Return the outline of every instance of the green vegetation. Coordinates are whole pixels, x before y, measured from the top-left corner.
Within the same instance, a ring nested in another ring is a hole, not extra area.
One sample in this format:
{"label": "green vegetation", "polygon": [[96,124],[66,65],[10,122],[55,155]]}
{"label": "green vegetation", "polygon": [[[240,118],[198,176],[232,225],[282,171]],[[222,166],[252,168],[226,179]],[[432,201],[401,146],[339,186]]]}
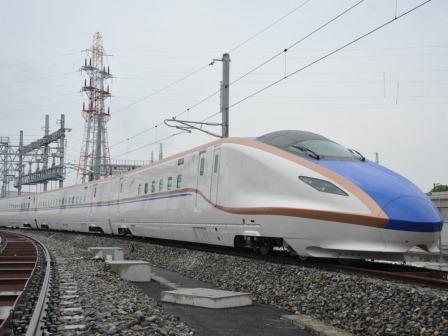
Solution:
{"label": "green vegetation", "polygon": [[448,185],[443,185],[438,183],[434,183],[434,185],[431,191],[432,192],[447,192],[448,190]]}

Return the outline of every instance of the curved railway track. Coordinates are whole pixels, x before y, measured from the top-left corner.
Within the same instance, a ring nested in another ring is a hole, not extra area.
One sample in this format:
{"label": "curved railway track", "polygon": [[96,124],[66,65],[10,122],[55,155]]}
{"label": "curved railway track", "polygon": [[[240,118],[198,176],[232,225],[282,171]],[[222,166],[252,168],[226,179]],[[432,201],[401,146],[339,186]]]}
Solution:
{"label": "curved railway track", "polygon": [[[111,238],[131,242],[136,241],[153,243],[159,245],[191,249],[208,252],[237,256],[276,263],[319,268],[331,271],[342,272],[365,275],[373,277],[398,281],[408,283],[416,283],[427,286],[432,287],[444,288],[448,289],[448,271],[436,270],[402,264],[347,259],[343,260],[337,259],[311,258],[303,260],[286,252],[280,251],[274,251],[267,255],[263,256],[258,253],[248,249],[237,249],[230,247],[166,240],[128,236],[107,236]],[[104,236],[106,235],[95,233],[71,232],[57,231],[63,233],[72,234],[93,235]]]}
{"label": "curved railway track", "polygon": [[[129,236],[109,236],[110,238],[117,239],[131,243],[134,241],[154,243],[159,245],[191,249],[202,251],[236,256],[258,260],[276,263],[319,268],[331,271],[342,272],[365,275],[378,278],[392,280],[407,283],[417,283],[425,286],[443,288],[448,289],[448,271],[430,269],[402,264],[345,259],[345,260],[336,259],[310,258],[303,260],[282,251],[274,251],[267,255],[262,255],[247,249],[237,249],[229,247],[177,241],[163,240],[151,238],[144,238]],[[70,234],[97,235],[102,236],[104,234],[75,232],[67,232],[59,231],[65,233]]]}
{"label": "curved railway track", "polygon": [[47,304],[52,268],[51,257],[45,246],[38,241],[25,235],[4,231],[0,231],[1,242],[0,245],[0,336],[13,335],[25,335],[29,336],[42,334],[45,311]]}

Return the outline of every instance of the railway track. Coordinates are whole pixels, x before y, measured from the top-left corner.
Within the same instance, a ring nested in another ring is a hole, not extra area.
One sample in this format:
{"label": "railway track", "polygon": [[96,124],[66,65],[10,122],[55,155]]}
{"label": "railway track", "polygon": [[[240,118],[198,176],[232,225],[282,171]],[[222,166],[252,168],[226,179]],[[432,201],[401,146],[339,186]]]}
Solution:
{"label": "railway track", "polygon": [[[151,238],[144,238],[128,236],[111,236],[111,238],[117,239],[131,243],[134,241],[154,243],[159,245],[192,249],[196,250],[236,256],[275,263],[319,268],[331,271],[365,275],[378,278],[385,279],[407,283],[417,283],[429,287],[448,288],[448,271],[436,270],[402,264],[348,259],[344,260],[332,259],[310,258],[303,260],[282,251],[274,251],[265,256],[247,249],[237,249],[229,247],[210,245],[195,243],[186,243],[178,241],[163,240]],[[81,233],[77,232],[72,234],[95,235],[103,236],[101,234],[91,233]]]}
{"label": "railway track", "polygon": [[44,328],[45,311],[48,303],[52,270],[51,256],[45,246],[36,240],[21,234],[4,231],[0,231],[1,242],[0,247],[0,336],[13,335],[25,335],[30,336],[41,335]]}

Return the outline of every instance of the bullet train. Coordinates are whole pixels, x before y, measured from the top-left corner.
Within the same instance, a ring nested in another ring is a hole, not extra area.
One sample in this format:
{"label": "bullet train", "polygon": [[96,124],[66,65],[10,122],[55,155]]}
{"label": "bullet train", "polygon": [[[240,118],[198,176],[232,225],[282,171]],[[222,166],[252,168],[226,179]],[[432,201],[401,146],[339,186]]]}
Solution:
{"label": "bullet train", "polygon": [[384,167],[367,160],[358,152],[346,148],[322,136],[305,131],[287,130],[270,133],[256,138],[226,138],[215,141],[120,175],[60,189],[0,200],[0,226],[102,233],[106,234],[127,235],[219,245],[251,248],[264,254],[273,249],[283,249],[302,257],[310,257],[398,260],[411,248],[419,247],[427,251],[436,251],[443,220],[440,214],[426,195],[407,179]]}

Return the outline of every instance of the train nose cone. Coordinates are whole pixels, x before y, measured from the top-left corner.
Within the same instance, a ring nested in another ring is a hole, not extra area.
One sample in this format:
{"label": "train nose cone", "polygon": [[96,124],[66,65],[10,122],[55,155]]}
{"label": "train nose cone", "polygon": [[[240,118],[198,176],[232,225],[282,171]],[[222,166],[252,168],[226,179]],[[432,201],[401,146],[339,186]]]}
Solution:
{"label": "train nose cone", "polygon": [[402,176],[382,166],[371,162],[318,160],[318,164],[327,168],[349,180],[365,191],[383,210],[390,220],[386,228],[394,230],[421,232],[436,232],[441,231],[443,222],[441,215],[426,195],[416,186],[411,182]]}
{"label": "train nose cone", "polygon": [[443,221],[438,211],[429,199],[416,196],[401,196],[390,201],[382,207],[383,211],[388,215],[389,221],[386,228],[395,230],[419,232],[439,232],[442,228]]}

